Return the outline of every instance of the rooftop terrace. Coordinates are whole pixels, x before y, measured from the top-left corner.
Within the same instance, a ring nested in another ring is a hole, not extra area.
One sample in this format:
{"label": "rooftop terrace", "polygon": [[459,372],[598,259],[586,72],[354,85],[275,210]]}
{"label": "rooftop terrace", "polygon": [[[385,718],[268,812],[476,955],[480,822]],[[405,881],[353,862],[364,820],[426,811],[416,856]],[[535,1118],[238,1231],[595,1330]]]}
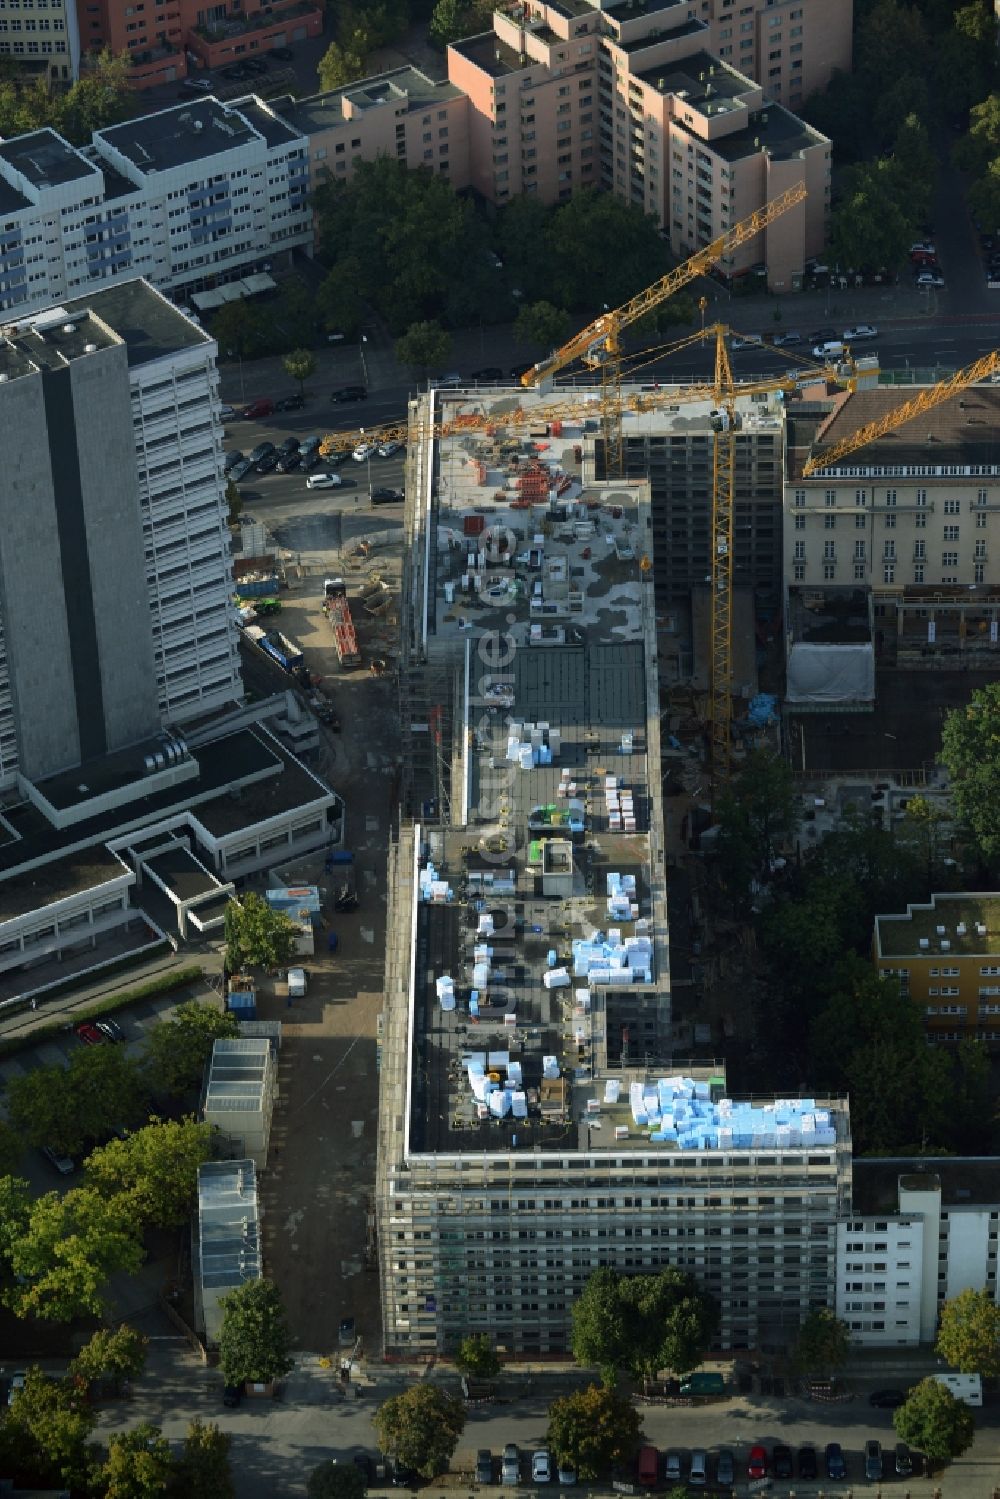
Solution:
{"label": "rooftop terrace", "polygon": [[882,958],[925,955],[929,957],[946,952],[956,957],[1000,954],[1000,893],[977,893],[935,894],[928,905],[908,905],[906,915],[883,915],[876,917],[877,954]]}

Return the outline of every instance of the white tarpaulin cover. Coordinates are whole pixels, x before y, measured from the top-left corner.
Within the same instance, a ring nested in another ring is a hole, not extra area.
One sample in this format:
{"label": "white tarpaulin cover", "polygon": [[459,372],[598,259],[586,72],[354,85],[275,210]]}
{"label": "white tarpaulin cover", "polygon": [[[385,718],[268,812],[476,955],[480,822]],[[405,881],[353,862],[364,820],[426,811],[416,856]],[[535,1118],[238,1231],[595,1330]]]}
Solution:
{"label": "white tarpaulin cover", "polygon": [[874,649],[871,643],[833,644],[794,643],[790,651],[787,668],[786,702],[815,705],[873,702],[875,695]]}

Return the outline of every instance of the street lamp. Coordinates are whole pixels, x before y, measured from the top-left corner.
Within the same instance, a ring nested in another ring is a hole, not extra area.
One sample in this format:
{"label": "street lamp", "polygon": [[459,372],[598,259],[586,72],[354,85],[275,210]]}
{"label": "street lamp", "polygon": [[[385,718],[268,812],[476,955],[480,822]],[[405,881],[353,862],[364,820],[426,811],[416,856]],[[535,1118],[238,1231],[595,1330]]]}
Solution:
{"label": "street lamp", "polygon": [[370,506],[373,502],[372,497],[371,456],[371,444],[365,438],[365,428],[360,426],[359,431],[364,443],[367,467],[367,471],[369,495],[369,500]]}
{"label": "street lamp", "polygon": [[367,336],[361,333],[359,340],[359,354],[364,385],[367,389],[369,381],[364,349],[363,345],[367,343]]}

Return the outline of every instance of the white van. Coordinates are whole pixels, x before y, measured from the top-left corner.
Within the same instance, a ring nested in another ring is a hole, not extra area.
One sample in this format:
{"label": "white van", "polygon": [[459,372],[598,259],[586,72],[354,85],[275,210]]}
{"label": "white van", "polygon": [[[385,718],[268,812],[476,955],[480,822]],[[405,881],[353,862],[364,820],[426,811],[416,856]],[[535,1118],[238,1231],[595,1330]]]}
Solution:
{"label": "white van", "polygon": [[812,352],[814,358],[825,360],[834,360],[842,358],[844,353],[844,344],[840,341],[829,341],[813,347]]}
{"label": "white van", "polygon": [[707,1485],[707,1452],[702,1449],[693,1449],[691,1457],[691,1466],[688,1481],[691,1486],[701,1487]]}
{"label": "white van", "polygon": [[981,1407],[983,1403],[982,1386],[982,1377],[977,1374],[964,1374],[948,1372],[935,1374],[931,1377],[946,1387],[956,1399],[970,1406]]}

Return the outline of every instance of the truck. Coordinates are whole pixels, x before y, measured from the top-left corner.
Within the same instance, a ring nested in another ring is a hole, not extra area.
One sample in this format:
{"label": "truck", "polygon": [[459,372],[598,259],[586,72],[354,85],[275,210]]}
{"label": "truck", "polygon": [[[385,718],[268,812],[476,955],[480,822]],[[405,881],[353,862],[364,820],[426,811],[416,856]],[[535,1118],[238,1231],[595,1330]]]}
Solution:
{"label": "truck", "polygon": [[286,671],[293,673],[304,664],[304,656],[301,648],[278,631],[265,632],[259,641],[260,647]]}
{"label": "truck", "polygon": [[288,996],[290,1000],[305,997],[307,984],[306,972],[302,967],[288,968],[287,977]]}
{"label": "truck", "polygon": [[691,1374],[681,1381],[680,1391],[681,1397],[722,1397],[725,1393],[725,1379],[721,1373],[704,1372]]}
{"label": "truck", "polygon": [[334,637],[334,643],[340,665],[345,668],[353,668],[361,665],[361,656],[358,646],[355,629],[347,597],[346,584],[342,578],[326,579],[324,606]]}

